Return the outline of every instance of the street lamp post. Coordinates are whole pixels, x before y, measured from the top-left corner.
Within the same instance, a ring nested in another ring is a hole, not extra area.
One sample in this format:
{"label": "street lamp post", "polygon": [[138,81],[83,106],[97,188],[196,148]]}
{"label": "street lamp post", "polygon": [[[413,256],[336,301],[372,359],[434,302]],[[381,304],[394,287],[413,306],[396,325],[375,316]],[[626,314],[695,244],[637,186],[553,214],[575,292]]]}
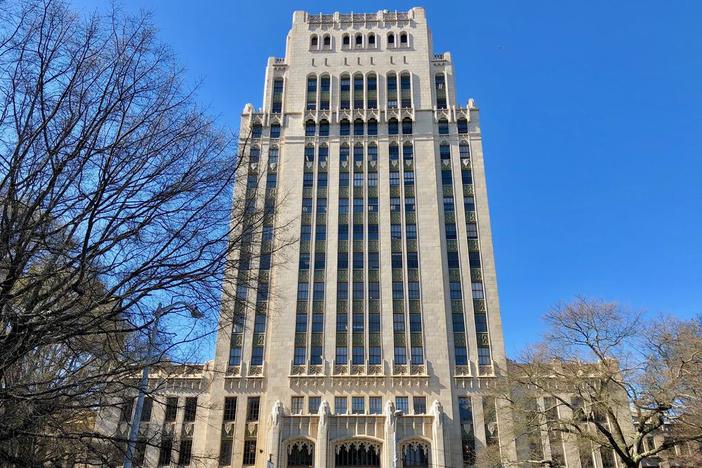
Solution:
{"label": "street lamp post", "polygon": [[149,333],[147,347],[147,361],[142,370],[142,375],[138,389],[138,394],[131,424],[127,448],[123,465],[124,468],[132,468],[134,453],[138,436],[140,420],[141,420],[144,401],[148,386],[149,372],[152,358],[155,352],[155,342],[157,337],[160,318],[175,307],[184,306],[190,313],[193,318],[199,318],[203,315],[195,306],[178,302],[163,308],[160,302],[155,312],[155,318]]}

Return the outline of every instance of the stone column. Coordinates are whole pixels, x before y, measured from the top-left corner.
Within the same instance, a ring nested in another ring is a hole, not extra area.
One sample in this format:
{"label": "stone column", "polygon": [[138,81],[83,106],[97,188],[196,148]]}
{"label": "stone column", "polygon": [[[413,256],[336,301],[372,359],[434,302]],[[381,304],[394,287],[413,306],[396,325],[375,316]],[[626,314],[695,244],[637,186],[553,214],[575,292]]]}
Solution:
{"label": "stone column", "polygon": [[[396,467],[396,461],[395,457],[398,456],[396,444],[397,422],[397,417],[395,414],[395,404],[391,401],[387,401],[385,407],[385,425],[384,436],[383,459],[381,466],[388,467]],[[399,460],[397,460],[397,464],[399,464]]]}
{"label": "stone column", "polygon": [[280,443],[280,427],[283,416],[283,403],[278,399],[274,404],[272,408],[268,433],[267,447],[275,467],[276,466],[280,466],[280,459],[279,455]]}
{"label": "stone column", "polygon": [[326,468],[327,465],[328,453],[329,419],[331,414],[329,403],[325,400],[323,400],[320,405],[318,413],[319,417],[317,436],[314,451],[314,468]]}
{"label": "stone column", "polygon": [[444,442],[444,413],[443,408],[439,401],[435,400],[432,405],[430,412],[434,418],[432,425],[432,441],[431,454],[432,466],[441,467],[446,466],[446,462]]}

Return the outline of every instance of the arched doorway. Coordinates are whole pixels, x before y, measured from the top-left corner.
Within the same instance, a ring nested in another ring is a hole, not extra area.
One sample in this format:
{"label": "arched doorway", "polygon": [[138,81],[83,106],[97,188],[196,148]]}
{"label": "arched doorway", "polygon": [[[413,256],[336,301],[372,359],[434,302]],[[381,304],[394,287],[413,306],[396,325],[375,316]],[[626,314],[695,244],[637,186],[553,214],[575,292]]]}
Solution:
{"label": "arched doorway", "polygon": [[352,440],[336,445],[335,450],[335,468],[363,468],[380,467],[381,449],[380,443],[369,441]]}
{"label": "arched doorway", "polygon": [[412,440],[401,444],[401,450],[402,468],[429,468],[430,462],[429,443],[422,440]]}
{"label": "arched doorway", "polygon": [[314,464],[314,444],[308,440],[302,439],[293,441],[287,444],[287,468],[312,468]]}

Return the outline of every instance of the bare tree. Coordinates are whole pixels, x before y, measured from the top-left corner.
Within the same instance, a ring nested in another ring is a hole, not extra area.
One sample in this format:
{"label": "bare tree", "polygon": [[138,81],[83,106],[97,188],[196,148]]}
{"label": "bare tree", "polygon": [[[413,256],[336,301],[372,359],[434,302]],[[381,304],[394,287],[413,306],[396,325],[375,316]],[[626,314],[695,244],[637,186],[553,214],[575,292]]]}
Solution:
{"label": "bare tree", "polygon": [[663,320],[646,324],[640,314],[625,310],[617,304],[579,298],[571,303],[554,307],[546,316],[548,331],[543,342],[528,349],[520,361],[511,363],[505,393],[512,403],[521,461],[537,465],[564,466],[567,449],[576,450],[583,466],[593,466],[593,452],[607,466],[613,466],[615,457],[626,467],[640,467],[644,461],[669,455],[674,448],[681,447],[684,453],[699,453],[699,444],[702,439],[702,416],[699,384],[702,370],[702,325],[699,321]]}
{"label": "bare tree", "polygon": [[[183,346],[216,331],[221,301],[238,301],[233,284],[256,287],[245,273],[250,260],[260,255],[260,231],[274,213],[262,199],[275,195],[258,187],[262,174],[248,173],[246,139],[239,139],[219,126],[196,105],[193,93],[182,84],[182,73],[168,48],[159,43],[148,15],[129,17],[114,10],[104,15],[79,16],[58,0],[36,0],[14,3],[0,2],[0,462],[23,466],[81,460],[87,452],[99,463],[108,463],[109,454],[100,447],[124,447],[124,441],[93,432],[91,420],[103,405],[112,405],[136,383],[133,378],[144,364],[171,363],[187,359],[193,348]],[[144,348],[160,302],[171,305],[159,320],[173,332],[158,337],[158,356],[146,356]],[[205,317],[194,323],[187,311],[195,305]],[[235,271],[245,272],[234,277],[224,273]]]}

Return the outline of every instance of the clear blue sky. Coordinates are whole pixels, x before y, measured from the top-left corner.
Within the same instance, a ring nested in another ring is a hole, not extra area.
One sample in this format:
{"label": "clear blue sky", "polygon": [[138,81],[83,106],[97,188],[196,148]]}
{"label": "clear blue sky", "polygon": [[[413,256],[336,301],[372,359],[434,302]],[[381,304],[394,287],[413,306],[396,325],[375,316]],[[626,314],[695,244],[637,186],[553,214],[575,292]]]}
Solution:
{"label": "clear blue sky", "polygon": [[[637,309],[688,317],[702,312],[702,36],[700,32],[702,1],[611,1],[567,2],[514,0],[486,2],[468,1],[420,3],[360,1],[348,2],[268,2],[171,0],[167,1],[130,0],[122,2],[126,10],[152,9],[163,41],[171,45],[193,81],[202,79],[199,97],[231,126],[238,126],[239,113],[247,101],[260,107],[266,57],[282,57],[293,10],[374,12],[381,8],[404,10],[416,5],[426,7],[436,52],[452,51],[460,104],[473,96],[480,107],[503,323],[508,354],[516,354],[525,343],[537,339],[543,327],[539,317],[554,303],[580,294],[616,300]],[[83,10],[96,7],[96,1],[74,0]]]}

